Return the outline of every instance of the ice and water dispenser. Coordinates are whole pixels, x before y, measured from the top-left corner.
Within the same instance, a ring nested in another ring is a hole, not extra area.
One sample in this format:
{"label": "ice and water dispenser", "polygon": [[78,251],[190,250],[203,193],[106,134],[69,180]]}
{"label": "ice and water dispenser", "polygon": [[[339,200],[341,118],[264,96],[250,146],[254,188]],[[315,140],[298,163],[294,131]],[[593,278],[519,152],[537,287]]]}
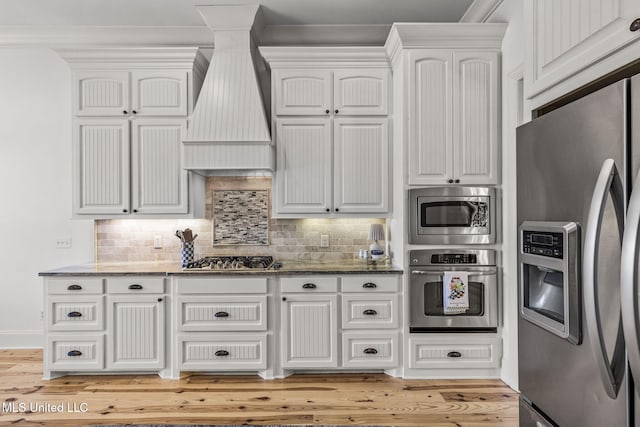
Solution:
{"label": "ice and water dispenser", "polygon": [[530,322],[575,344],[579,344],[581,340],[581,329],[580,260],[580,226],[574,222],[540,222],[524,221],[520,227],[519,273],[520,277],[520,315]]}

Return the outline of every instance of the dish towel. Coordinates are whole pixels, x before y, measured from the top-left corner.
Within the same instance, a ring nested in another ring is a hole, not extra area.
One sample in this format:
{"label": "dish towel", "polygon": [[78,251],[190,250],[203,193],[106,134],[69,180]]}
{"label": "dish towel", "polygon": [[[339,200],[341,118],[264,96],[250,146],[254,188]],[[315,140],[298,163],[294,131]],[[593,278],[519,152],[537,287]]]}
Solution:
{"label": "dish towel", "polygon": [[445,272],[443,276],[443,300],[444,314],[460,314],[465,312],[469,309],[468,272],[454,271]]}

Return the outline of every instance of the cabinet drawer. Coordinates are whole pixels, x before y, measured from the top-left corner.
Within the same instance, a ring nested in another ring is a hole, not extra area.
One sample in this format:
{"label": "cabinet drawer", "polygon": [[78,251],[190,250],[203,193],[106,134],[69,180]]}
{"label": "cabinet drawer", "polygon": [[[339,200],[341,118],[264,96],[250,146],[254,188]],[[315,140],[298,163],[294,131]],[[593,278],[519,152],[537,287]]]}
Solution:
{"label": "cabinet drawer", "polygon": [[47,297],[47,329],[53,331],[99,331],[103,329],[104,311],[104,304],[102,296],[75,296],[53,295]]}
{"label": "cabinet drawer", "polygon": [[50,334],[47,339],[47,358],[45,362],[48,370],[83,371],[89,371],[100,370],[104,368],[104,357],[103,334],[82,335],[78,334],[70,335]]}
{"label": "cabinet drawer", "polygon": [[217,277],[205,276],[203,277],[184,277],[174,278],[174,282],[178,293],[183,294],[220,294],[224,293],[243,294],[267,293],[267,278],[263,277],[253,278],[255,277]]}
{"label": "cabinet drawer", "polygon": [[84,294],[99,294],[103,293],[103,278],[72,277],[68,277],[64,278],[46,278],[47,294],[54,294],[81,295]]}
{"label": "cabinet drawer", "polygon": [[343,356],[342,363],[344,367],[375,368],[389,368],[398,367],[399,361],[398,351],[399,345],[399,338],[398,333],[360,332],[349,331],[342,334],[342,344]]}
{"label": "cabinet drawer", "polygon": [[140,277],[130,276],[132,277],[112,278],[106,279],[106,288],[108,293],[117,294],[157,293],[164,293],[164,277]]}
{"label": "cabinet drawer", "polygon": [[365,329],[398,328],[398,295],[382,294],[363,295],[359,294],[342,294],[342,325],[343,329]]}
{"label": "cabinet drawer", "polygon": [[179,368],[183,370],[208,370],[212,371],[239,370],[257,370],[266,369],[267,339],[266,334],[241,334],[232,335],[224,334],[187,334],[178,336],[179,350]]}
{"label": "cabinet drawer", "polygon": [[342,276],[341,279],[343,292],[398,292],[399,288],[399,283],[398,276],[394,275],[383,276],[379,275],[370,275],[365,276],[355,275],[353,276]]}
{"label": "cabinet drawer", "polygon": [[281,292],[285,293],[300,292],[338,292],[338,281],[337,277],[326,277],[318,275],[317,276],[295,277],[285,277],[281,279]]}
{"label": "cabinet drawer", "polygon": [[207,295],[205,296],[183,296],[178,298],[179,306],[178,310],[179,330],[184,331],[241,331],[245,330],[262,331],[267,330],[267,296],[219,296]]}
{"label": "cabinet drawer", "polygon": [[450,338],[418,338],[410,339],[409,360],[410,368],[444,368],[448,369],[481,368],[498,368],[500,364],[502,351],[501,338],[467,337],[461,336]]}

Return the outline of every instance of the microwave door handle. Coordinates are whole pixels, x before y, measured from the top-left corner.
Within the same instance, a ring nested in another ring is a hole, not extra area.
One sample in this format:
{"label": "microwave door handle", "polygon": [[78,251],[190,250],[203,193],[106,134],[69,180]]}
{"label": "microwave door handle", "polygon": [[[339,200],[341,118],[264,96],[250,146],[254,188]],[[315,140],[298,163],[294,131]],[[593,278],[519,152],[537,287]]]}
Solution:
{"label": "microwave door handle", "polygon": [[638,328],[639,317],[638,296],[638,262],[640,218],[640,173],[636,178],[629,202],[622,246],[621,265],[621,303],[624,337],[626,342],[629,366],[634,379],[640,379],[640,336]]}
{"label": "microwave door handle", "polygon": [[[583,283],[584,287],[584,303],[585,317],[591,349],[596,359],[602,383],[607,394],[612,399],[616,398],[621,386],[625,369],[624,337],[622,331],[622,322],[618,319],[617,337],[613,357],[610,364],[605,342],[599,308],[598,287],[598,266],[600,235],[607,198],[609,192],[615,209],[621,241],[623,237],[624,203],[622,183],[613,159],[606,159],[603,164],[594,188],[588,215],[584,239]],[[630,233],[626,230],[625,235]]]}

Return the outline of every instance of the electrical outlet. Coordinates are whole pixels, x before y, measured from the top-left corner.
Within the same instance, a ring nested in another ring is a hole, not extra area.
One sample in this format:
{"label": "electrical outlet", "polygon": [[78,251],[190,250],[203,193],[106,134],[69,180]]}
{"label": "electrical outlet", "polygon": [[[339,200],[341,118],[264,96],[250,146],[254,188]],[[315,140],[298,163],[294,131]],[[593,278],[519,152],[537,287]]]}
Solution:
{"label": "electrical outlet", "polygon": [[44,311],[40,311],[40,320],[44,320]]}
{"label": "electrical outlet", "polygon": [[72,244],[72,239],[69,237],[65,238],[57,238],[56,241],[56,249],[66,249],[71,248]]}
{"label": "electrical outlet", "polygon": [[156,235],[155,234],[154,239],[153,247],[156,249],[162,248],[162,236],[160,235]]}
{"label": "electrical outlet", "polygon": [[320,247],[329,247],[329,235],[326,235],[324,234],[320,236]]}

